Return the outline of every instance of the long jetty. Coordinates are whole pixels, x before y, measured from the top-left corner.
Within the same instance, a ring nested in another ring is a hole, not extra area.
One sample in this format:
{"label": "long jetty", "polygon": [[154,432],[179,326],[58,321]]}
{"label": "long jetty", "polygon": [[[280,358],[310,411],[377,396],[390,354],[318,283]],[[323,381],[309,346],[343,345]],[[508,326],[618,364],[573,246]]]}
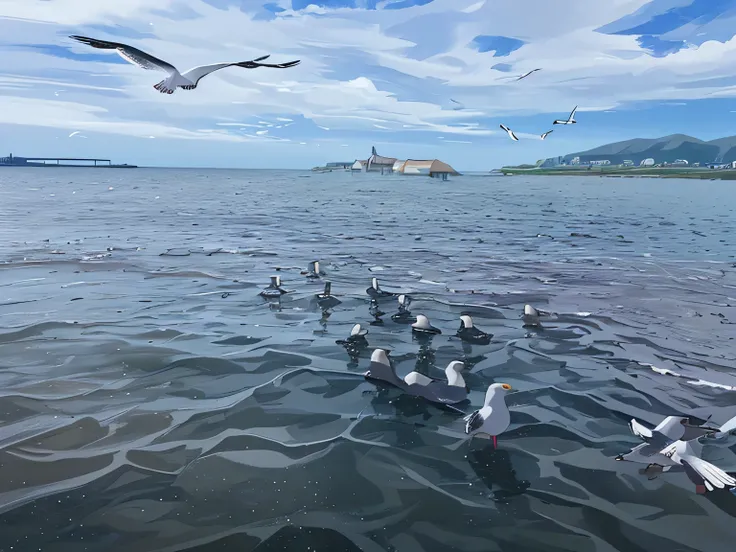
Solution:
{"label": "long jetty", "polygon": [[111,159],[85,158],[77,158],[59,157],[55,158],[49,157],[17,157],[12,155],[6,157],[0,158],[0,166],[25,167],[79,167],[102,168],[138,168],[134,165],[122,164],[112,164]]}

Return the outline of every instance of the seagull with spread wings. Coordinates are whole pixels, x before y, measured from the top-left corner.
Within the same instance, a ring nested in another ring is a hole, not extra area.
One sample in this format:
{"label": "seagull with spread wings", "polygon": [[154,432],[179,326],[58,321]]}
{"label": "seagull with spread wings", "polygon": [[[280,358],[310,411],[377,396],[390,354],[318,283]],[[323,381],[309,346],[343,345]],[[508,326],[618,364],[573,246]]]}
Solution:
{"label": "seagull with spread wings", "polygon": [[555,120],[552,124],[559,125],[565,125],[576,124],[577,122],[574,118],[576,112],[578,107],[576,105],[575,107],[570,114],[567,120]]}
{"label": "seagull with spread wings", "polygon": [[541,70],[541,68],[536,68],[522,75],[515,80],[518,81],[523,79],[527,77],[536,72]]}
{"label": "seagull with spread wings", "polygon": [[70,38],[98,49],[115,50],[125,60],[143,69],[167,72],[169,76],[154,86],[160,93],[173,94],[177,87],[187,90],[194,90],[202,78],[216,71],[227,67],[234,66],[249,69],[264,67],[284,69],[298,65],[300,60],[276,64],[260,63],[271,55],[264,56],[248,61],[219,63],[195,67],[183,73],[179,72],[177,68],[167,62],[153,56],[129,45],[76,35],[72,35]]}

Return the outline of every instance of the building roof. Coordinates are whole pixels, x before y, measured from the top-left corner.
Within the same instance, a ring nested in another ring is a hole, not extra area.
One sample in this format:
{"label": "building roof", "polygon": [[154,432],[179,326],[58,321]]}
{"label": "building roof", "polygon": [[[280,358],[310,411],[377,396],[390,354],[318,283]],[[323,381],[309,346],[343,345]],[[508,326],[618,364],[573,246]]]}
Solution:
{"label": "building roof", "polygon": [[428,170],[430,174],[441,173],[445,173],[453,175],[458,175],[459,173],[449,165],[437,159],[432,160],[407,160],[402,168],[402,172],[406,171],[407,168],[412,169],[419,170],[423,169]]}
{"label": "building roof", "polygon": [[395,158],[384,157],[377,154],[375,147],[373,147],[371,156],[368,160],[368,166],[374,165],[385,166],[393,166],[397,159]]}

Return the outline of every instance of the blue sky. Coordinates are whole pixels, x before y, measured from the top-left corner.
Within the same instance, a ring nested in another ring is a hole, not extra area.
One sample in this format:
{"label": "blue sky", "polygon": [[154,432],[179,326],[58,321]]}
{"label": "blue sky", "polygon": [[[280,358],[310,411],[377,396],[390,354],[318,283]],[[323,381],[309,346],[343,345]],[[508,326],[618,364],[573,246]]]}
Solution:
{"label": "blue sky", "polygon": [[[307,168],[330,161],[364,159],[375,144],[380,154],[402,158],[440,158],[460,170],[482,170],[575,152],[616,140],[683,133],[707,140],[736,133],[736,0],[608,0],[592,4],[589,0],[163,0],[0,0],[0,154],[100,157],[141,165],[266,168]],[[175,64],[181,71],[205,63],[246,60],[271,53],[271,61],[303,60],[299,67],[283,70],[227,68],[203,79],[197,89],[163,96],[152,87],[166,75],[132,66],[116,55],[70,41],[69,33],[125,42]],[[538,139],[555,118],[564,118],[578,104],[577,125],[557,128],[545,141]],[[521,140],[513,143],[499,127],[500,122],[513,129]],[[517,83],[514,78],[538,66],[542,70]]]}

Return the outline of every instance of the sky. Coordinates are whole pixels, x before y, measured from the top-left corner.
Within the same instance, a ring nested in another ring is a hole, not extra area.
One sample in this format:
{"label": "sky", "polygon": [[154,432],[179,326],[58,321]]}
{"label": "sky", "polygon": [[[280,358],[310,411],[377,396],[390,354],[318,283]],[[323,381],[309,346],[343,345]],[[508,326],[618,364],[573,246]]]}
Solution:
{"label": "sky", "polygon": [[[265,0],[0,0],[0,155],[97,157],[144,166],[263,168],[308,168],[328,162],[366,159],[374,145],[379,154],[402,159],[441,159],[461,171],[481,171],[580,151],[619,140],[683,133],[707,140],[734,134],[736,107],[736,0]],[[182,71],[200,64],[250,60],[270,53],[269,63],[301,59],[300,65],[287,69],[229,67],[203,78],[196,90],[160,94],[152,87],[167,75],[135,67],[110,50],[98,50],[69,39],[71,33],[125,43],[170,62]],[[553,126],[552,121],[566,116],[577,105],[577,125]],[[498,125],[509,126],[521,140],[514,143]],[[514,79],[535,68],[542,68],[522,81]],[[545,141],[539,135],[554,128]]]}

